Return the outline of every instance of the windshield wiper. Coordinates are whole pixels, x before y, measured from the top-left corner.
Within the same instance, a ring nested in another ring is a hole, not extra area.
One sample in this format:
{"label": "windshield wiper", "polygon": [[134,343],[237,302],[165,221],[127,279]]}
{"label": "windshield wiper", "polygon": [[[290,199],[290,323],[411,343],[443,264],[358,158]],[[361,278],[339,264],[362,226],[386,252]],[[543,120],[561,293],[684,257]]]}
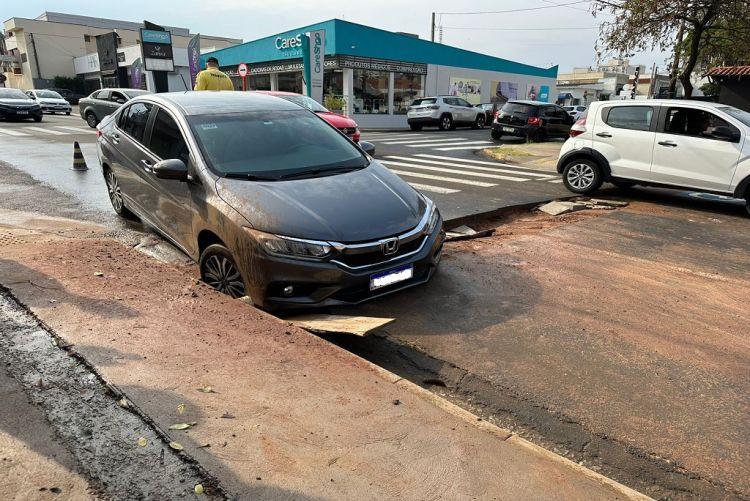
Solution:
{"label": "windshield wiper", "polygon": [[286,174],[279,177],[279,179],[290,179],[309,176],[316,176],[321,174],[328,175],[343,173],[360,170],[367,166],[357,166],[355,167],[346,167],[326,169],[314,169],[306,170],[298,172]]}
{"label": "windshield wiper", "polygon": [[223,174],[223,177],[233,179],[241,179],[254,181],[259,180],[264,180],[275,181],[279,179],[278,177],[262,176],[257,175],[250,173],[236,173],[231,172]]}

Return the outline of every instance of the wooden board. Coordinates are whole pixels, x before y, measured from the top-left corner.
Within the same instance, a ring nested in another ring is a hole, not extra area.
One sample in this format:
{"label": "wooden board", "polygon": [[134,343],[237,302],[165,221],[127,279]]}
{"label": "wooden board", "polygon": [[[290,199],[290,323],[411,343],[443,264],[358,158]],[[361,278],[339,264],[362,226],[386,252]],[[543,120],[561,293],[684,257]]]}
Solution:
{"label": "wooden board", "polygon": [[396,319],[390,318],[385,318],[336,315],[310,314],[285,319],[294,325],[313,332],[324,333],[338,333],[351,334],[359,336],[363,336],[376,329],[392,323]]}

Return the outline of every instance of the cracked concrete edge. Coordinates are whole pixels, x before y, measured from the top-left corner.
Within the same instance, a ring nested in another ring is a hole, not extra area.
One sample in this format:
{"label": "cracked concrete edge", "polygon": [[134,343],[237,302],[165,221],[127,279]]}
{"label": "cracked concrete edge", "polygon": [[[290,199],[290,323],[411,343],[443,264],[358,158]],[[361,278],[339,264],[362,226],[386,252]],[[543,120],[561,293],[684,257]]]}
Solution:
{"label": "cracked concrete edge", "polygon": [[505,429],[491,423],[438,395],[406,379],[334,344],[329,343],[333,348],[358,359],[369,367],[383,379],[406,390],[419,397],[427,400],[446,412],[481,430],[532,452],[544,458],[565,466],[601,484],[611,488],[616,492],[633,501],[654,501],[652,498],[590,469],[533,443]]}

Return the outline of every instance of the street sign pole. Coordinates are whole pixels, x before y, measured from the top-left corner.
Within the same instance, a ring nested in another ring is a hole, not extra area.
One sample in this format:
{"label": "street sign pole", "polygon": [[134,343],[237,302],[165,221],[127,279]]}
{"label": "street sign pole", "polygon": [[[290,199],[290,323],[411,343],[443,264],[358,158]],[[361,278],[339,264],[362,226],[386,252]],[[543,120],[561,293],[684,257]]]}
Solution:
{"label": "street sign pole", "polygon": [[239,75],[242,79],[242,89],[243,91],[247,91],[247,83],[248,67],[246,63],[241,63],[238,67],[238,73]]}

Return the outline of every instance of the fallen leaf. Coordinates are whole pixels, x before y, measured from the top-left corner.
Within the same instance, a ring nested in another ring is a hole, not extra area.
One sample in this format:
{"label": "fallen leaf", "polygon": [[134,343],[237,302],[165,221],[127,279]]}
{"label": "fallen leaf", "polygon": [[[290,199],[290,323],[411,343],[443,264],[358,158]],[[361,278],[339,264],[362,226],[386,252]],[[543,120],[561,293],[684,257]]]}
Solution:
{"label": "fallen leaf", "polygon": [[95,272],[94,275],[98,277],[103,277],[104,275],[104,273],[100,272]]}
{"label": "fallen leaf", "polygon": [[196,484],[194,488],[195,493],[199,495],[204,493],[204,489],[202,485],[203,484]]}
{"label": "fallen leaf", "polygon": [[169,445],[172,449],[179,450],[183,450],[184,448],[182,445],[176,442],[173,441],[169,443]]}
{"label": "fallen leaf", "polygon": [[186,406],[184,403],[180,403],[177,407],[177,411],[179,414],[183,414],[185,412]]}
{"label": "fallen leaf", "polygon": [[129,408],[129,404],[127,399],[124,397],[118,401],[118,405],[121,407],[126,409]]}
{"label": "fallen leaf", "polygon": [[199,391],[203,393],[216,393],[211,386],[205,386],[201,388],[198,388],[198,392]]}
{"label": "fallen leaf", "polygon": [[147,439],[144,437],[140,437],[137,442],[140,447],[145,447],[147,444]]}
{"label": "fallen leaf", "polygon": [[195,422],[191,423],[180,423],[174,424],[170,426],[169,427],[170,430],[183,430],[187,429],[196,424]]}
{"label": "fallen leaf", "polygon": [[221,418],[230,419],[235,419],[235,416],[230,413],[227,412],[222,415],[221,414]]}
{"label": "fallen leaf", "polygon": [[207,448],[211,447],[211,444],[209,443],[205,443],[207,444],[199,445],[198,448]]}

